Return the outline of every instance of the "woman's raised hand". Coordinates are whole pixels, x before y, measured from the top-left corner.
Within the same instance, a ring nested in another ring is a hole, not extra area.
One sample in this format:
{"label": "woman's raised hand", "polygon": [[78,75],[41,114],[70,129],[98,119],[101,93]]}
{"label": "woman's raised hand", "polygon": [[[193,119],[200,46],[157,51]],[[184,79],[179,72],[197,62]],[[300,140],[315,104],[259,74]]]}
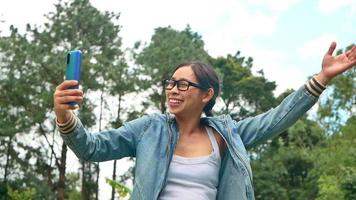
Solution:
{"label": "woman's raised hand", "polygon": [[54,102],[54,109],[57,119],[58,123],[63,123],[67,122],[70,118],[73,110],[77,108],[77,106],[72,106],[68,104],[68,102],[72,102],[81,103],[83,99],[83,91],[80,89],[67,89],[69,88],[77,85],[78,83],[77,81],[73,80],[66,80],[61,83],[61,84],[57,86],[53,96]]}
{"label": "woman's raised hand", "polygon": [[324,56],[322,63],[322,68],[321,72],[315,77],[323,84],[326,85],[331,79],[349,69],[356,65],[356,46],[354,45],[351,49],[344,53],[339,55],[335,56],[332,55],[336,47],[336,43],[332,42],[327,52]]}

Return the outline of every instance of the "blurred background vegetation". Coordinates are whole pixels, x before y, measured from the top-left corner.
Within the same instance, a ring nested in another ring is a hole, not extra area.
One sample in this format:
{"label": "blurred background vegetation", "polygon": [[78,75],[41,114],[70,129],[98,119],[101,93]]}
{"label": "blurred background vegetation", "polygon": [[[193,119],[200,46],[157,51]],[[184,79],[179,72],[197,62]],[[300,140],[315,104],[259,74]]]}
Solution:
{"label": "blurred background vegetation", "polygon": [[[253,58],[242,56],[240,50],[234,55],[212,58],[205,49],[202,37],[188,26],[183,30],[175,30],[170,27],[157,27],[149,43],[138,42],[131,48],[123,49],[120,34],[120,14],[109,12],[100,12],[86,0],[75,0],[65,3],[58,1],[55,11],[47,14],[47,22],[39,25],[27,25],[26,33],[19,33],[17,27],[11,26],[9,36],[0,36],[0,190],[0,199],[98,199],[99,179],[100,169],[98,163],[80,161],[80,169],[76,172],[67,172],[67,147],[62,141],[55,126],[52,100],[55,87],[63,81],[65,65],[66,53],[72,49],[80,49],[84,54],[81,84],[87,97],[77,114],[89,129],[117,128],[121,126],[122,122],[135,118],[149,111],[166,112],[164,92],[161,81],[169,76],[174,66],[184,61],[193,60],[200,60],[210,63],[218,72],[222,80],[221,109],[215,110],[215,114],[230,114],[234,119],[239,120],[264,112],[275,106],[294,90],[288,90],[276,97],[273,93],[276,88],[275,82],[265,79],[263,71],[252,73]],[[256,147],[250,151],[253,173],[256,199],[316,199],[320,200],[349,199],[356,199],[356,72],[355,68],[334,79],[318,103],[316,115],[312,117],[306,115],[278,137]],[[106,181],[112,188],[112,199],[129,198],[133,181],[134,159],[128,172],[118,176],[114,161],[112,177]],[[131,95],[145,95],[145,100],[138,105],[126,106],[124,99]],[[102,128],[105,112],[111,115],[109,124]],[[114,99],[118,106],[111,106],[107,99]],[[90,96],[97,96],[100,101],[95,101]],[[341,54],[347,48],[337,51]],[[94,113],[94,109],[99,110],[99,114]]]}

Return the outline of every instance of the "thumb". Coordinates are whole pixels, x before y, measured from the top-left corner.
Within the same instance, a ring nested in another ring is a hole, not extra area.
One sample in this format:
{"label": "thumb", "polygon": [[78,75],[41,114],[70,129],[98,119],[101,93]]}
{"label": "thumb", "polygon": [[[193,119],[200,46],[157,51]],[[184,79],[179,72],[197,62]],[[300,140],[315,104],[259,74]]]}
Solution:
{"label": "thumb", "polygon": [[326,54],[332,56],[333,53],[336,47],[336,42],[332,42]]}

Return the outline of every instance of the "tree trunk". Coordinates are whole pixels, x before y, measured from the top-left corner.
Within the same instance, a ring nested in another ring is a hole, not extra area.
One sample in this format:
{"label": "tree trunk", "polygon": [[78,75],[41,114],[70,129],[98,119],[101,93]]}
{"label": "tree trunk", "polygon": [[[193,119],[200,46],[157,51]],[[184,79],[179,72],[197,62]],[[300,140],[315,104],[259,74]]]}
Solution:
{"label": "tree trunk", "polygon": [[[65,158],[62,157],[61,159],[61,160],[57,157],[53,146],[54,144],[54,138],[52,144],[50,143],[49,139],[48,139],[45,131],[43,128],[41,123],[38,123],[40,132],[44,137],[51,150],[51,156],[50,165],[48,165],[48,166],[45,173],[42,174],[47,177],[47,182],[50,187],[53,190],[51,191],[56,191],[58,188],[60,183],[59,182],[59,181],[54,184],[52,174],[52,160],[53,156],[55,160],[55,165],[57,168],[59,172],[60,172],[62,164],[62,159],[64,159],[64,164],[65,164],[66,160],[66,154],[67,150],[65,146],[65,154],[63,151],[63,146],[62,149],[62,156],[65,155]],[[64,165],[64,176],[65,174],[65,167],[67,167]],[[64,144],[63,142],[62,146]]]}
{"label": "tree trunk", "polygon": [[[118,106],[117,115],[118,113],[117,118],[117,127],[114,128],[119,128],[121,125],[121,119],[120,121],[121,113],[121,107],[122,95],[120,92],[119,94],[118,104],[119,102]],[[113,171],[112,180],[115,181],[116,181],[116,168],[117,162],[118,161],[114,160],[113,165]],[[112,189],[111,200],[114,200],[115,196],[115,189],[112,185]]]}
{"label": "tree trunk", "polygon": [[82,161],[82,187],[81,189],[82,199],[88,199],[88,195],[86,194],[88,194],[86,181],[85,164],[86,165],[85,161]]}
{"label": "tree trunk", "polygon": [[[104,92],[104,88],[101,89],[100,103],[100,107],[99,122],[99,132],[100,132],[102,128],[101,129],[102,123],[103,107],[103,103],[104,99],[103,98]],[[97,163],[96,168],[96,184],[95,195],[95,199],[98,200],[99,183],[99,174],[100,172],[99,163]],[[105,86],[105,81],[104,84]]]}
{"label": "tree trunk", "polygon": [[63,141],[62,146],[61,159],[59,171],[58,191],[58,195],[57,198],[59,200],[64,200],[65,196],[65,181],[66,165],[66,161],[67,147],[65,143]]}
{"label": "tree trunk", "polygon": [[96,173],[97,171],[96,178],[96,194],[95,199],[98,200],[98,196],[99,186],[99,176],[100,170],[99,163],[96,163]]}
{"label": "tree trunk", "polygon": [[[4,186],[7,187],[7,178],[9,165],[10,159],[11,144],[12,140],[13,137],[11,136],[9,136],[9,138],[6,156],[6,162],[4,172],[5,170],[4,175]],[[6,200],[7,200],[7,189],[4,190],[6,190],[5,199]]]}
{"label": "tree trunk", "polygon": [[[114,160],[113,167],[113,171],[112,180],[115,181],[116,181],[116,168],[117,160]],[[112,189],[111,200],[114,200],[115,198],[115,189],[113,186]]]}
{"label": "tree trunk", "polygon": [[94,189],[92,185],[92,162],[88,162],[88,172],[87,185],[88,199],[92,199],[94,191]]}

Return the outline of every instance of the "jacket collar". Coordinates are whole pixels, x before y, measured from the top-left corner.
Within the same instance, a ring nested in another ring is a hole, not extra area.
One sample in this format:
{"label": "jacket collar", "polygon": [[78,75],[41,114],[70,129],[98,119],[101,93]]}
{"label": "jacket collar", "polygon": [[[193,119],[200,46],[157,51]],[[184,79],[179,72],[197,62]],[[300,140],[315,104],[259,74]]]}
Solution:
{"label": "jacket collar", "polygon": [[[201,123],[204,125],[209,126],[213,128],[217,131],[226,139],[226,135],[224,133],[227,131],[224,131],[226,125],[225,123],[231,119],[228,115],[221,115],[221,116],[203,117],[201,119]],[[178,130],[175,117],[174,115],[168,112],[166,112],[165,115],[166,115],[168,124],[178,131]]]}

